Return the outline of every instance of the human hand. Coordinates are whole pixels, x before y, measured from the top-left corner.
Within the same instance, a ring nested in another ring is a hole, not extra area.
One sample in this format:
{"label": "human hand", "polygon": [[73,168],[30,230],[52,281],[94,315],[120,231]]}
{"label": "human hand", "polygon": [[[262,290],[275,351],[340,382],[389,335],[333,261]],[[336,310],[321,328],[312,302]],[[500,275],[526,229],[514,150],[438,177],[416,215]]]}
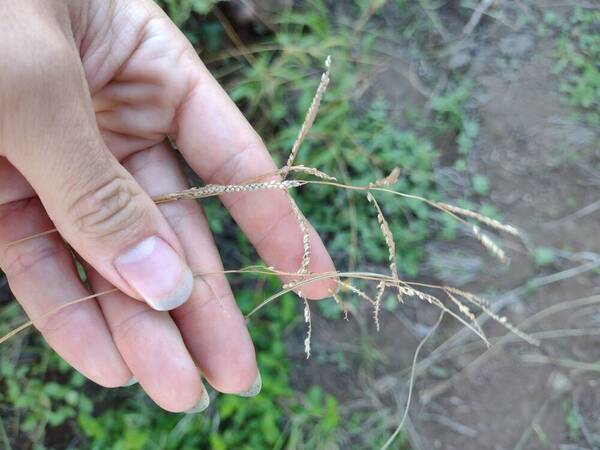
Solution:
{"label": "human hand", "polygon": [[[277,169],[260,139],[200,61],[187,39],[151,0],[9,0],[0,14],[0,240],[10,242],[56,227],[61,235],[51,234],[0,248],[0,263],[13,292],[46,340],[65,360],[91,380],[108,387],[124,386],[135,376],[149,396],[163,408],[172,411],[202,410],[209,402],[197,368],[215,389],[224,393],[254,394],[260,381],[252,342],[224,274],[192,279],[192,271],[219,272],[223,268],[202,210],[193,199],[156,206],[150,197],[187,188],[173,151],[164,141],[171,136],[188,163],[206,183],[234,184]],[[265,262],[283,271],[295,272],[303,257],[302,235],[285,191],[266,191],[226,194],[220,198]],[[90,287],[97,293],[115,286],[120,291],[72,306],[42,320],[41,316],[66,302],[90,294],[79,280],[71,252],[62,239],[66,241],[86,264]],[[310,227],[312,253],[310,272],[333,271],[333,264],[316,232]],[[302,288],[308,298],[322,298],[335,288],[335,281],[320,281]]]}

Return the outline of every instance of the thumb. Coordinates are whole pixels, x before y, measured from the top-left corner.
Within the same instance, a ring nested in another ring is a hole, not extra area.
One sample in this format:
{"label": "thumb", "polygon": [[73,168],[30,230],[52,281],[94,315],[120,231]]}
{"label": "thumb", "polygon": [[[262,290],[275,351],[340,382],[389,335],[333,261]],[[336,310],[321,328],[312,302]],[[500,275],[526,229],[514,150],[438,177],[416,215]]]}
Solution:
{"label": "thumb", "polygon": [[[146,301],[153,309],[170,310],[184,303],[190,296],[193,284],[193,275],[185,260],[183,251],[173,231],[151,199],[116,159],[105,145],[97,127],[89,93],[79,62],[67,57],[61,60],[59,76],[46,73],[42,81],[21,91],[14,103],[16,113],[11,116],[10,136],[4,136],[2,149],[10,161],[29,182],[41,200],[48,214],[63,237],[81,257],[117,288],[135,298]],[[11,101],[3,103],[10,107]]]}
{"label": "thumb", "polygon": [[39,196],[48,214],[65,240],[73,247],[76,252],[116,287],[133,297],[146,301],[154,309],[169,310],[181,305],[190,296],[193,283],[192,272],[188,267],[177,239],[156,206],[130,175],[96,137],[93,141],[88,140],[85,147],[61,145],[51,150],[28,153],[11,161],[29,182]]}
{"label": "thumb", "polygon": [[[192,273],[186,263],[178,241],[157,207],[131,176],[116,160],[99,140],[95,139],[93,143],[88,142],[86,149],[65,147],[61,150],[28,153],[26,157],[16,158],[13,162],[34,188],[50,217],[63,237],[79,255],[115,286],[132,297],[146,301],[153,308],[159,310],[170,310],[184,303],[191,294],[193,279]],[[60,154],[68,151],[68,157]]]}

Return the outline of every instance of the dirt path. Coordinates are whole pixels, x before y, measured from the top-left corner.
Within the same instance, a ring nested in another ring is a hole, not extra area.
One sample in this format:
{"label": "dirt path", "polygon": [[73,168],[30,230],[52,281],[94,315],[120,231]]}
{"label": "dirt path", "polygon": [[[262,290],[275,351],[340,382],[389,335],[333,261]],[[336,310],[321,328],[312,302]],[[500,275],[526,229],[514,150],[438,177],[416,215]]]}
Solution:
{"label": "dirt path", "polygon": [[[528,280],[571,268],[589,267],[596,256],[579,254],[585,252],[597,252],[600,245],[600,222],[596,213],[578,217],[576,212],[599,199],[591,169],[594,158],[591,148],[595,138],[594,131],[569,118],[571,111],[561,103],[557,79],[550,73],[554,63],[551,44],[526,33],[497,36],[496,42],[476,57],[473,66],[481,129],[470,163],[472,172],[485,174],[490,181],[490,201],[508,221],[523,230],[530,247],[543,246],[565,250],[565,257],[541,271],[521,247],[512,252],[513,263],[509,270],[491,269],[489,260],[478,282],[466,287],[476,293],[505,292],[523,285]],[[457,377],[447,390],[419,409],[415,416],[415,430],[422,438],[424,448],[465,449],[527,449],[560,448],[567,444],[588,446],[582,427],[588,426],[587,435],[600,431],[598,383],[591,372],[562,366],[568,360],[595,362],[600,355],[600,338],[587,336],[583,338],[545,339],[539,351],[520,344],[493,350],[492,354],[478,369],[465,371],[465,376]],[[543,308],[598,293],[598,276],[592,272],[585,272],[531,292],[525,292],[512,299],[509,315],[517,323]],[[598,308],[572,309],[548,318],[543,326],[535,325],[531,329],[595,328],[600,322]],[[499,71],[494,61],[498,58],[519,58],[519,69]],[[464,356],[453,360],[458,366],[451,373],[471,362],[472,357]],[[433,388],[440,382],[433,380],[421,380],[420,389]],[[544,358],[563,359],[562,363],[541,363]],[[581,415],[579,422],[569,423],[578,409]],[[540,363],[528,363],[532,354],[539,356]]]}
{"label": "dirt path", "polygon": [[[600,222],[596,213],[578,217],[576,212],[598,200],[597,188],[592,183],[593,173],[588,171],[595,158],[589,150],[594,139],[594,132],[570,119],[570,110],[561,104],[557,79],[550,74],[554,62],[547,42],[532,43],[521,67],[511,72],[498,72],[489,62],[502,51],[500,38],[498,52],[490,51],[480,63],[481,72],[476,75],[481,130],[471,161],[471,170],[488,176],[491,187],[491,201],[508,221],[523,230],[531,248],[540,246],[563,249],[566,255],[542,270],[536,266],[522,248],[512,252],[513,264],[509,271],[492,270],[468,289],[477,292],[507,291],[506,287],[516,288],[528,280],[577,267],[564,280],[515,297],[509,310],[510,317],[517,323],[541,309],[598,293],[598,276],[592,271],[583,272],[597,256],[582,253],[597,252],[600,245]],[[600,337],[587,336],[582,338],[545,339],[539,351],[520,344],[492,350],[491,356],[477,369],[465,371],[442,393],[415,414],[416,428],[427,448],[462,449],[537,449],[590,447],[581,426],[588,426],[587,435],[598,433],[600,420],[597,373],[563,366],[570,360],[594,363],[600,356]],[[572,308],[531,327],[531,330],[555,330],[569,328],[596,328],[600,322],[598,307]],[[471,362],[471,356],[454,359],[460,369]],[[435,387],[437,381],[423,380],[418,386],[423,389]],[[570,423],[578,409],[581,416],[577,422]]]}

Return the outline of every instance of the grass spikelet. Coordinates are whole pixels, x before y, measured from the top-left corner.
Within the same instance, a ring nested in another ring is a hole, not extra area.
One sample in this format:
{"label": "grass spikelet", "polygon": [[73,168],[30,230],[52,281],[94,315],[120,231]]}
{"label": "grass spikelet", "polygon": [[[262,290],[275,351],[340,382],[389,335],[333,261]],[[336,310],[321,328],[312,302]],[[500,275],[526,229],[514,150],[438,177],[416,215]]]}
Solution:
{"label": "grass spikelet", "polygon": [[[480,229],[446,207],[445,204],[439,203],[417,195],[408,194],[383,187],[376,186],[373,182],[366,186],[356,186],[325,180],[305,180],[304,184],[321,185],[327,185],[349,190],[364,191],[373,191],[384,192],[396,196],[422,202],[445,213],[466,226],[471,228],[476,227],[475,236],[485,247],[492,251],[492,254],[501,260],[501,262],[507,263],[508,261],[503,251],[486,236],[481,233]],[[469,212],[473,218],[486,217],[477,213]],[[500,223],[490,219],[491,223]],[[508,227],[508,230],[513,230],[513,227]],[[507,226],[499,224],[506,228]]]}
{"label": "grass spikelet", "polygon": [[474,326],[470,323],[465,321],[462,317],[444,305],[438,298],[434,296],[408,286],[400,286],[398,289],[401,293],[408,297],[415,297],[428,303],[436,306],[443,311],[449,314],[458,320],[480,337],[489,348],[491,346],[485,334],[479,325]]}
{"label": "grass spikelet", "polygon": [[288,290],[294,290],[299,284],[299,280],[296,280],[289,282],[282,285],[282,289]]}
{"label": "grass spikelet", "polygon": [[357,288],[350,283],[345,282],[341,280],[338,280],[338,284],[343,287],[354,293],[368,302],[373,305],[375,304],[375,300],[363,291],[358,288]]}
{"label": "grass spikelet", "polygon": [[383,178],[375,181],[376,182],[369,183],[369,187],[385,187],[390,186],[397,183],[398,180],[401,173],[401,169],[399,167],[395,167],[390,173],[390,174]]}
{"label": "grass spikelet", "polygon": [[[377,214],[377,219],[382,233],[384,237],[389,254],[388,258],[389,260],[389,268],[394,281],[399,281],[398,276],[397,269],[396,250],[394,238],[388,223],[384,216],[382,211],[378,203],[371,192],[367,192],[367,200],[375,207]],[[400,292],[398,290],[398,301],[402,303]]]}
{"label": "grass spikelet", "polygon": [[211,184],[199,187],[194,187],[180,191],[171,193],[154,198],[155,203],[158,204],[185,199],[198,199],[211,197],[229,193],[234,193],[255,191],[268,190],[287,190],[301,186],[306,183],[301,180],[286,180],[282,181],[274,180],[273,181],[224,185],[216,184]]}
{"label": "grass spikelet", "polygon": [[474,328],[478,330],[482,335],[484,332],[479,324],[475,315],[470,309],[470,308],[458,299],[452,292],[448,290],[444,290],[449,299],[457,306],[459,311],[466,317],[470,320],[470,322]]}
{"label": "grass spikelet", "polygon": [[335,177],[329,175],[315,168],[309,167],[302,165],[296,165],[288,168],[288,172],[304,173],[322,179],[332,181],[338,181]]}
{"label": "grass spikelet", "polygon": [[468,292],[464,291],[460,289],[448,286],[444,286],[444,290],[446,291],[462,297],[482,309],[490,307],[490,302],[485,299]]}
{"label": "grass spikelet", "polygon": [[341,299],[340,294],[339,296],[339,291],[331,291],[331,296],[334,300],[340,309],[343,311],[344,315],[344,320],[348,322],[348,312],[347,303]]}
{"label": "grass spikelet", "polygon": [[303,299],[304,305],[304,320],[307,325],[307,333],[306,337],[304,341],[304,348],[307,360],[309,359],[311,354],[311,348],[312,326],[311,315],[308,300],[300,293],[297,294]]}
{"label": "grass spikelet", "polygon": [[377,286],[377,292],[374,303],[374,308],[373,312],[374,320],[376,327],[376,331],[379,332],[380,330],[379,314],[381,309],[381,302],[383,295],[385,291],[386,285],[384,281],[380,281]]}
{"label": "grass spikelet", "polygon": [[500,316],[491,310],[489,306],[489,302],[472,294],[455,288],[445,287],[444,290],[447,294],[451,292],[460,296],[469,302],[477,306],[485,313],[489,316],[496,322],[500,324],[508,330],[527,342],[537,346],[540,344],[538,340],[528,335],[510,323],[505,316]]}
{"label": "grass spikelet", "polygon": [[286,164],[282,169],[282,177],[285,179],[290,168],[293,164],[299,151],[300,147],[313,124],[317,114],[321,101],[330,81],[331,56],[327,56],[325,63],[326,70],[323,74],[319,85],[314,96],[299,133],[294,143]]}
{"label": "grass spikelet", "polygon": [[491,239],[485,234],[481,230],[477,225],[472,225],[472,232],[475,238],[494,256],[503,263],[508,263],[508,259],[506,256],[504,251]]}
{"label": "grass spikelet", "polygon": [[479,324],[474,325],[467,321],[444,305],[437,297],[427,294],[420,293],[424,296],[417,296],[436,306],[443,311],[451,315],[472,331],[481,338],[488,348],[492,346]]}
{"label": "grass spikelet", "polygon": [[308,226],[306,220],[295,202],[292,197],[288,195],[289,199],[303,237],[302,241],[303,245],[303,254],[302,258],[301,265],[297,273],[301,275],[308,273],[308,266],[309,268],[311,254],[310,237],[308,230]]}
{"label": "grass spikelet", "polygon": [[514,227],[510,225],[504,224],[496,220],[473,211],[442,202],[437,202],[441,207],[453,213],[464,217],[468,217],[476,220],[494,229],[502,231],[514,236],[520,236],[519,231]]}

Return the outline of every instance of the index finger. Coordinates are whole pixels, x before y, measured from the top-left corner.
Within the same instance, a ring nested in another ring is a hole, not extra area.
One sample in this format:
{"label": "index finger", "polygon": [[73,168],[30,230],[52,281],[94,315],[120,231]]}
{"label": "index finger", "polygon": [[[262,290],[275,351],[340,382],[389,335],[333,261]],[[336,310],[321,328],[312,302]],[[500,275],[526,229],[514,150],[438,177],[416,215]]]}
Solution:
{"label": "index finger", "polygon": [[[237,184],[267,174],[275,172],[277,168],[262,141],[233,102],[200,61],[196,58],[193,84],[188,98],[179,110],[176,139],[177,145],[190,165],[206,183],[227,184]],[[232,193],[222,195],[221,200],[266,263],[283,272],[296,272],[300,267],[304,251],[303,234],[287,193],[279,190],[265,190],[261,191]],[[335,270],[333,263],[322,241],[312,226],[308,223],[308,233],[310,237],[311,258],[308,270],[313,273],[331,272]],[[301,289],[306,297],[315,299],[329,296],[336,288],[336,280],[326,279],[309,284]],[[295,277],[281,277],[287,282]]]}

